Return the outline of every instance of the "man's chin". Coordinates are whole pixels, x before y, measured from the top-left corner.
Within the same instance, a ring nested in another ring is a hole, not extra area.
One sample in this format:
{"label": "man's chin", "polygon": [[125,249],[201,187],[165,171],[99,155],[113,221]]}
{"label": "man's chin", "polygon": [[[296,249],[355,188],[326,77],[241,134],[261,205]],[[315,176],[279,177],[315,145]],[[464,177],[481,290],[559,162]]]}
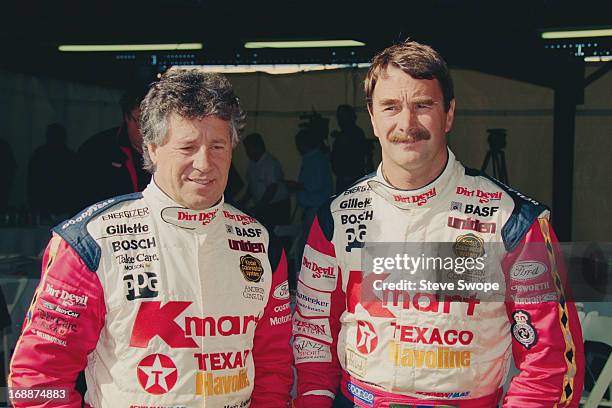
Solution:
{"label": "man's chin", "polygon": [[221,196],[220,193],[217,198],[212,198],[217,196],[212,194],[208,190],[206,196],[199,194],[190,194],[189,196],[185,197],[184,204],[189,209],[198,211],[200,210],[204,210],[213,206],[218,202]]}

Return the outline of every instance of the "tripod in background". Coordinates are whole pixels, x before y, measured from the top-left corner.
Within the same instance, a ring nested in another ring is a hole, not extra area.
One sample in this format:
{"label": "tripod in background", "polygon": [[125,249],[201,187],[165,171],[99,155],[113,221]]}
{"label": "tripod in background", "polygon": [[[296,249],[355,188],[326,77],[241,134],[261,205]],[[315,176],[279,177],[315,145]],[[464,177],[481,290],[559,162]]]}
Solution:
{"label": "tripod in background", "polygon": [[492,176],[508,186],[508,180],[504,148],[506,147],[506,129],[487,129],[488,137],[489,150],[486,155],[481,170],[482,172],[487,173],[487,169],[490,161],[492,165]]}

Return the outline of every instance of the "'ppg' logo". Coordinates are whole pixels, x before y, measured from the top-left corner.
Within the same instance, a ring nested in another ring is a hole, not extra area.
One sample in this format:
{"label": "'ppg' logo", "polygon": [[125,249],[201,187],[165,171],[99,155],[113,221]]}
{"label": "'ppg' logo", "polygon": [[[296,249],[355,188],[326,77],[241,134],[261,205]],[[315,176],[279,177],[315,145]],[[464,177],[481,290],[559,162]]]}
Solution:
{"label": "'ppg' logo", "polygon": [[128,301],[145,298],[153,298],[157,296],[158,292],[157,288],[158,280],[157,276],[152,272],[139,272],[131,274],[125,275],[123,279],[124,281],[125,294]]}
{"label": "'ppg' logo", "polygon": [[365,237],[367,230],[367,225],[359,224],[357,228],[346,228],[347,240],[347,244],[345,250],[350,253],[352,249],[357,248],[363,248],[365,243]]}

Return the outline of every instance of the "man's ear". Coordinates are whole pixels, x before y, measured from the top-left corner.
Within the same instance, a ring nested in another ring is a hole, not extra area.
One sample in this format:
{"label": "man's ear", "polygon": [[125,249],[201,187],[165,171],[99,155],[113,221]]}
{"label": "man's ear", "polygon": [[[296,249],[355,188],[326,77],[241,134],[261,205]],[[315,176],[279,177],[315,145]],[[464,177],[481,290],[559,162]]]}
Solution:
{"label": "man's ear", "polygon": [[374,134],[378,139],[377,131],[374,120],[373,115],[372,106],[369,102],[367,105],[367,107],[369,116],[372,128]]}
{"label": "man's ear", "polygon": [[153,164],[157,164],[157,152],[158,146],[155,144],[150,143],[152,144],[147,144],[147,150]]}
{"label": "man's ear", "polygon": [[446,115],[445,133],[447,133],[451,130],[454,120],[455,107],[456,105],[454,97],[450,102],[449,109]]}

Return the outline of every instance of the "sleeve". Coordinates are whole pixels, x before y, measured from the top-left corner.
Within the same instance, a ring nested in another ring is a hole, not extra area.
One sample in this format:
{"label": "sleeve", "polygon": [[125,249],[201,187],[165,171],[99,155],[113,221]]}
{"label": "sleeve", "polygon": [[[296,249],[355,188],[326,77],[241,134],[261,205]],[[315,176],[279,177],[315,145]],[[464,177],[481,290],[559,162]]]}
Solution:
{"label": "sleeve", "polygon": [[511,324],[513,354],[516,366],[521,372],[513,379],[504,399],[503,407],[578,407],[582,390],[584,374],[584,361],[583,342],[580,324],[574,303],[570,301],[571,297],[567,285],[567,277],[562,255],[557,239],[547,219],[539,218],[533,224],[517,247],[504,258],[502,265],[507,281],[507,311]]}
{"label": "sleeve", "polygon": [[293,323],[294,342],[293,340],[294,356],[297,373],[297,397],[293,404],[298,408],[330,408],[338,390],[342,371],[337,354],[338,334],[340,330],[340,317],[346,308],[346,297],[342,289],[341,271],[337,263],[334,245],[331,241],[331,233],[325,234],[322,227],[326,222],[320,211],[313,221],[303,255],[301,268],[298,281],[296,300],[297,305]]}
{"label": "sleeve", "polygon": [[81,407],[81,396],[75,389],[75,384],[78,374],[87,366],[87,355],[94,350],[104,323],[105,315],[104,297],[101,285],[97,275],[89,270],[74,250],[59,236],[53,235],[43,257],[43,269],[41,279],[26,316],[11,362],[8,383],[10,388],[17,389],[49,388],[64,389],[67,394],[67,399],[63,400],[37,402],[30,400],[12,399],[13,407]]}
{"label": "sleeve", "polygon": [[262,317],[259,321],[255,333],[253,352],[255,371],[254,387],[250,407],[255,408],[264,408],[287,407],[293,382],[292,356],[290,343],[291,337],[291,317],[289,289],[287,277],[287,261],[284,253],[279,244],[276,248],[271,245],[269,249],[269,253],[271,260],[273,270],[270,296]]}

